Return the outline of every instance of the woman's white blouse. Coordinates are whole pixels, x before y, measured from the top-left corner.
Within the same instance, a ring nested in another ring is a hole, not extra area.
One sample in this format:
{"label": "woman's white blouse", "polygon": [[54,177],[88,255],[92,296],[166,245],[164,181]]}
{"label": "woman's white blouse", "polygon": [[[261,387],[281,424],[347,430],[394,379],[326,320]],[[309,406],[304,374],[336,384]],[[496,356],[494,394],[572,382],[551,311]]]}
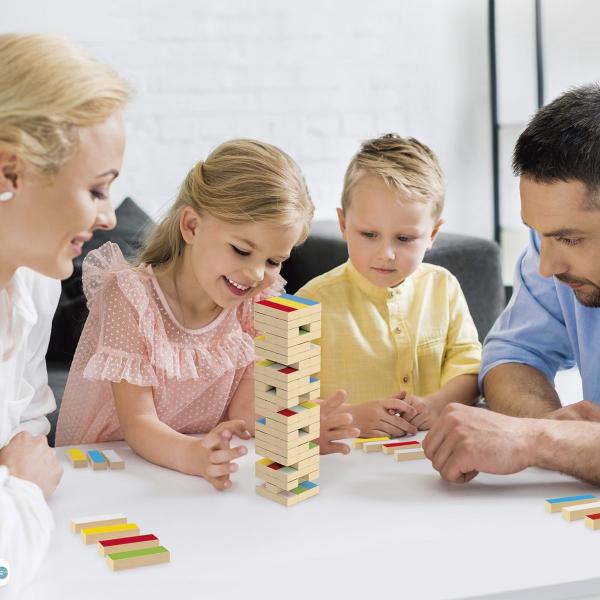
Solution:
{"label": "woman's white blouse", "polygon": [[[50,335],[52,319],[60,294],[60,283],[27,269],[19,269],[6,289],[0,290],[0,448],[6,445],[18,432],[26,430],[34,435],[47,434],[50,428],[46,415],[56,409],[54,397],[48,385],[45,357]],[[10,475],[6,467],[0,466],[0,557],[10,562],[10,582],[2,591],[2,597],[11,598],[33,577],[44,557],[54,525],[53,517],[39,487],[32,483]]]}

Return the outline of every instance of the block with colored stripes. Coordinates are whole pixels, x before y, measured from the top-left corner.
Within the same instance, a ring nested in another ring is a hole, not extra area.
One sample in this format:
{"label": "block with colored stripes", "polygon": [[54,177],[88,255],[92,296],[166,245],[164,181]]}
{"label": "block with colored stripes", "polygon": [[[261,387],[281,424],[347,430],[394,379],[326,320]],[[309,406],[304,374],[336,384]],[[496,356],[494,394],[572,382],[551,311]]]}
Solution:
{"label": "block with colored stripes", "polygon": [[74,468],[86,468],[88,465],[88,459],[85,453],[81,450],[77,448],[71,448],[67,450],[67,455],[69,460]]}
{"label": "block with colored stripes", "polygon": [[93,470],[104,470],[108,469],[109,463],[99,450],[88,450],[87,454],[89,462]]}
{"label": "block with colored stripes", "polygon": [[125,523],[123,524],[118,524],[105,526],[85,528],[81,529],[81,537],[85,544],[90,544],[107,539],[115,539],[121,537],[128,537],[140,534],[139,527],[134,523]]}
{"label": "block with colored stripes", "polygon": [[421,442],[414,440],[409,441],[399,442],[394,442],[384,443],[382,447],[383,454],[393,455],[396,450],[403,448],[421,448]]}
{"label": "block with colored stripes", "polygon": [[153,565],[170,562],[170,552],[163,546],[154,546],[140,549],[108,554],[106,556],[107,562],[110,568],[115,571],[144,566]]}
{"label": "block with colored stripes", "polygon": [[160,544],[159,539],[153,534],[145,534],[127,537],[101,540],[97,543],[101,555],[105,556],[110,553],[122,552],[156,546]]}
{"label": "block with colored stripes", "polygon": [[278,493],[275,493],[267,489],[265,484],[259,485],[256,488],[257,493],[262,496],[268,498],[285,506],[291,506],[303,501],[318,494],[320,489],[318,485],[313,482],[303,482],[297,487],[289,491],[283,490]]}
{"label": "block with colored stripes", "polygon": [[595,530],[600,529],[600,512],[586,515],[584,520],[586,527]]}
{"label": "block with colored stripes", "polygon": [[563,507],[568,506],[572,506],[589,503],[597,499],[593,494],[583,494],[574,496],[553,498],[545,500],[545,510],[552,513],[560,512]]}
{"label": "block with colored stripes", "polygon": [[265,481],[278,485],[281,489],[290,490],[297,486],[300,482],[301,477],[310,480],[318,478],[319,462],[319,457],[317,456],[300,463],[295,463],[294,465],[286,466],[266,458],[261,459],[255,463],[255,475]]}
{"label": "block with colored stripes", "polygon": [[364,438],[357,438],[351,441],[354,448],[362,448],[363,444],[371,442],[387,442],[391,438],[383,436],[384,437]]}
{"label": "block with colored stripes", "polygon": [[321,306],[318,302],[283,293],[281,296],[272,297],[259,301],[255,303],[255,313],[272,317],[289,323],[293,323],[310,317],[317,316],[320,318],[321,312]]}
{"label": "block with colored stripes", "polygon": [[315,456],[319,456],[319,445],[313,442],[309,442],[307,448],[303,448],[293,452],[282,453],[271,448],[264,447],[257,443],[256,448],[256,453],[286,466],[290,466],[298,462]]}

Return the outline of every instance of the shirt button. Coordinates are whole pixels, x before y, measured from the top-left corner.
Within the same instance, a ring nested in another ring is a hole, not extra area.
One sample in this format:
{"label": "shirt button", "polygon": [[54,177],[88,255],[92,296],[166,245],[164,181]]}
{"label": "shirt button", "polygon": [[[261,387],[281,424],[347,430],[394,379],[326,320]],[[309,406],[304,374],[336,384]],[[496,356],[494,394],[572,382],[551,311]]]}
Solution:
{"label": "shirt button", "polygon": [[398,326],[394,329],[395,333],[399,333],[398,334],[402,333],[402,328]]}
{"label": "shirt button", "polygon": [[406,383],[409,381],[409,376],[405,375],[403,378],[403,382]]}

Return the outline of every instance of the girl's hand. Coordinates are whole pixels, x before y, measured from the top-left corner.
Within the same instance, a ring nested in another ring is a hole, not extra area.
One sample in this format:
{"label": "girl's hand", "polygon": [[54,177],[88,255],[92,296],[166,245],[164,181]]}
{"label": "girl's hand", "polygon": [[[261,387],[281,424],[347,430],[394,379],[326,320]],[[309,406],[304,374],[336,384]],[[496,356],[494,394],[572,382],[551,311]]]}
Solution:
{"label": "girl's hand", "polygon": [[347,393],[343,390],[338,390],[327,399],[320,401],[320,436],[317,441],[320,447],[320,454],[338,453],[347,454],[350,452],[349,445],[333,441],[336,440],[357,437],[360,433],[359,429],[351,426],[353,419],[352,415],[348,412],[337,412],[346,399]]}
{"label": "girl's hand", "polygon": [[354,417],[354,424],[360,428],[360,435],[364,437],[379,437],[388,436],[392,438],[401,437],[407,434],[413,434],[417,433],[417,427],[411,421],[417,414],[416,409],[404,400],[405,392],[401,392],[400,394],[379,400],[375,400],[358,405],[352,406],[351,411]]}
{"label": "girl's hand", "polygon": [[243,420],[234,420],[220,423],[194,446],[194,459],[198,465],[198,474],[205,478],[217,491],[222,491],[231,487],[230,475],[238,470],[238,465],[233,461],[247,454],[246,446],[237,446],[232,448],[230,444],[234,435],[248,441],[251,437]]}

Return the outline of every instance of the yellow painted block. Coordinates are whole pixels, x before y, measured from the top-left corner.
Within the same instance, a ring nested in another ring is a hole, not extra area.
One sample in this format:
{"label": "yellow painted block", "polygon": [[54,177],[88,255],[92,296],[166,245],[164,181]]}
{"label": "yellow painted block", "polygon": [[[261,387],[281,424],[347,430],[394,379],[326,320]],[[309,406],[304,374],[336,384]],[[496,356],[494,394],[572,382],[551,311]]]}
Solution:
{"label": "yellow painted block", "polygon": [[367,442],[371,442],[386,441],[390,439],[389,437],[378,437],[374,438],[357,438],[352,441],[352,444],[354,448],[361,448],[363,444]]}
{"label": "yellow painted block", "polygon": [[77,448],[71,448],[67,451],[67,455],[72,465],[76,468],[87,468],[88,464],[87,456],[84,452]]}
{"label": "yellow painted block", "polygon": [[82,541],[86,544],[91,544],[101,540],[132,536],[140,533],[138,525],[133,523],[127,523],[115,525],[89,528],[85,528],[81,530]]}

